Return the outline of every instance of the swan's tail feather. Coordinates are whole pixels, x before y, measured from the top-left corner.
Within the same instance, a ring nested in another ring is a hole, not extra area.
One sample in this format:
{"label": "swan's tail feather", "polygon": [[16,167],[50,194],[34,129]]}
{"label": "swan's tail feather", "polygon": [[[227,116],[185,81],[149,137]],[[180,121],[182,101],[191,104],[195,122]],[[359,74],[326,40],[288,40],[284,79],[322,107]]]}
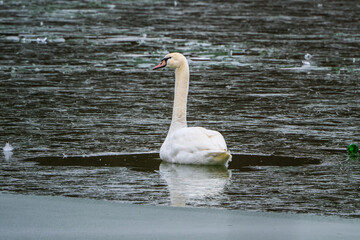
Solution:
{"label": "swan's tail feather", "polygon": [[229,151],[226,151],[222,152],[214,152],[208,153],[208,157],[211,157],[213,159],[212,163],[215,164],[224,164],[231,160],[231,155]]}

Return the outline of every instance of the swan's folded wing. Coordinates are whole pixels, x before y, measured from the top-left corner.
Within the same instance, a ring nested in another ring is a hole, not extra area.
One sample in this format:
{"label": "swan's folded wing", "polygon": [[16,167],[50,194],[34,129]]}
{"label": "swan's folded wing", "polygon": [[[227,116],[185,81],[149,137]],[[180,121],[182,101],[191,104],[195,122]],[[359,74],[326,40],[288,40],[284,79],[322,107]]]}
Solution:
{"label": "swan's folded wing", "polygon": [[224,139],[220,133],[215,131],[209,130],[199,127],[191,127],[189,128],[183,128],[179,129],[167,138],[160,151],[160,158],[169,162],[199,164],[224,164],[231,157],[227,149],[226,144]]}
{"label": "swan's folded wing", "polygon": [[213,144],[215,146],[216,146],[221,150],[227,151],[227,146],[224,138],[218,131],[208,130],[204,128],[200,128],[204,134],[208,137]]}
{"label": "swan's folded wing", "polygon": [[226,143],[223,137],[219,132],[210,130],[200,127],[191,127],[180,129],[174,133],[172,140],[179,148],[183,148],[183,150],[198,151],[210,150],[217,151],[227,151]]}

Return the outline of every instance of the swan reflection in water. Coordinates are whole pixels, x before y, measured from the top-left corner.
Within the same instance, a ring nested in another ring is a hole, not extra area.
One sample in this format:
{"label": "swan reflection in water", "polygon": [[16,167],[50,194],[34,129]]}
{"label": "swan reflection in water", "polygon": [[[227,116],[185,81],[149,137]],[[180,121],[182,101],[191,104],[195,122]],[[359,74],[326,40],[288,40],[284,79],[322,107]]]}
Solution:
{"label": "swan reflection in water", "polygon": [[220,194],[231,177],[231,171],[224,166],[210,166],[188,165],[184,165],[162,162],[159,169],[161,177],[166,181],[170,193],[171,205],[174,206],[185,206],[188,201],[202,199]]}

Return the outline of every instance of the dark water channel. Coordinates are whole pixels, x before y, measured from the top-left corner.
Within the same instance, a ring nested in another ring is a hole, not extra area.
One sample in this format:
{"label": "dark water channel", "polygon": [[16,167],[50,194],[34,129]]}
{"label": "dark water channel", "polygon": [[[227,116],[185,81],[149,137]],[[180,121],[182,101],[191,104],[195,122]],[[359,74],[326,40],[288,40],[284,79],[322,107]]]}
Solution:
{"label": "dark water channel", "polygon": [[[289,0],[255,1],[102,1],[98,0],[68,1],[4,1],[0,2],[0,145],[11,144],[15,150],[0,157],[0,191],[28,194],[71,196],[122,201],[145,204],[181,205],[261,211],[278,211],[360,217],[360,165],[357,157],[347,158],[346,145],[360,142],[360,3],[356,1]],[[188,106],[188,124],[218,130],[223,134],[230,150],[240,158],[227,168],[168,165],[159,162],[154,154],[129,155],[137,164],[58,164],[68,156],[94,157],[111,155],[110,161],[125,162],[117,153],[157,152],[166,135],[171,115],[174,79],[173,72],[168,70],[152,72],[152,68],[166,54],[173,51],[183,52],[189,59],[191,78]],[[294,163],[282,164],[282,157],[267,164],[259,162],[236,165],[246,154],[284,156],[295,159]],[[52,164],[39,164],[24,159],[53,156]],[[300,159],[319,159],[314,162],[296,162]]]}

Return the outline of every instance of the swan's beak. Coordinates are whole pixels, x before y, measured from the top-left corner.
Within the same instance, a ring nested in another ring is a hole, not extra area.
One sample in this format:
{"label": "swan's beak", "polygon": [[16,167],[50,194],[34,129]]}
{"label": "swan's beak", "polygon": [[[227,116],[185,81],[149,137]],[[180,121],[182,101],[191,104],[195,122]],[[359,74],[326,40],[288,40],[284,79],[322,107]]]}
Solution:
{"label": "swan's beak", "polygon": [[154,67],[153,70],[154,70],[165,67],[167,64],[167,63],[166,59],[163,59],[160,64]]}

